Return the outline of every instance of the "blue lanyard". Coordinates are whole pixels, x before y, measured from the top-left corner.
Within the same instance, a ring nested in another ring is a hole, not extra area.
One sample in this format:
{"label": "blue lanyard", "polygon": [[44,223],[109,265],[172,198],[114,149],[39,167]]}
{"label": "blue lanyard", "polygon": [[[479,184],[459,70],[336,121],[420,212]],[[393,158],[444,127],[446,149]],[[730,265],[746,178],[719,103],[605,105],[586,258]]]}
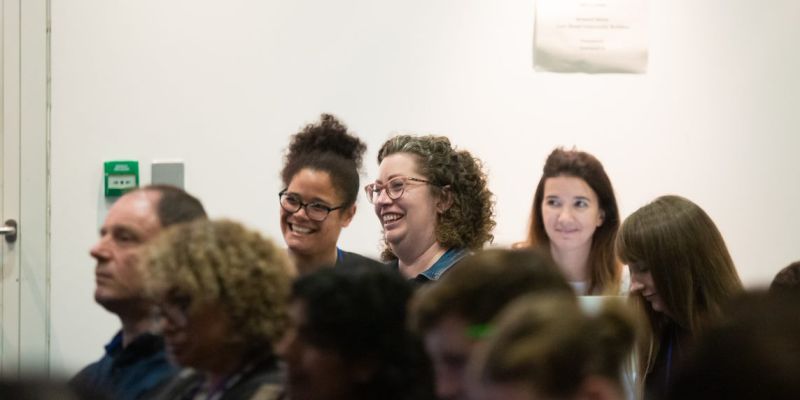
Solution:
{"label": "blue lanyard", "polygon": [[343,262],[344,260],[344,253],[341,249],[337,247],[337,264]]}
{"label": "blue lanyard", "polygon": [[665,380],[665,385],[669,386],[672,365],[673,353],[673,345],[675,338],[674,331],[670,338],[667,356],[667,363],[666,368],[667,368]]}

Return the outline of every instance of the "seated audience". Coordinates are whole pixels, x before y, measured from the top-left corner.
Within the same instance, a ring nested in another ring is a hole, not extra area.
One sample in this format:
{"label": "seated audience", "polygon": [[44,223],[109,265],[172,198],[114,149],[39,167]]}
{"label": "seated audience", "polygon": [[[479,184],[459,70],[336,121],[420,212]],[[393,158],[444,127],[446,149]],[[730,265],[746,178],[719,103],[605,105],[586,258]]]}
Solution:
{"label": "seated audience", "polygon": [[279,194],[281,229],[290,254],[300,274],[306,274],[322,267],[344,267],[350,264],[367,264],[378,267],[383,264],[354,253],[344,251],[336,246],[342,229],[349,225],[356,211],[356,202],[359,189],[359,171],[366,146],[361,140],[349,133],[346,127],[332,115],[323,114],[319,123],[306,126],[303,130],[292,137],[282,172],[284,188]]}
{"label": "seated audience", "polygon": [[465,367],[472,351],[490,329],[490,321],[510,302],[520,296],[532,293],[545,293],[566,295],[576,301],[571,289],[549,257],[531,250],[512,250],[490,249],[467,257],[455,268],[434,285],[422,288],[412,304],[413,326],[423,338],[426,349],[433,362],[436,380],[436,391],[439,399],[466,399],[465,382]]}
{"label": "seated audience", "polygon": [[274,345],[283,334],[288,322],[287,306],[292,269],[284,251],[258,234],[233,221],[200,221],[171,228],[150,248],[144,266],[145,284],[150,297],[158,307],[167,352],[171,360],[185,369],[153,398],[159,399],[226,399],[277,398],[282,380]]}
{"label": "seated audience", "polygon": [[542,176],[536,188],[531,213],[528,240],[523,245],[546,248],[578,295],[617,294],[628,290],[627,278],[621,286],[622,267],[616,256],[614,244],[620,222],[620,217],[612,185],[601,163],[591,154],[580,151],[557,148],[548,157],[545,163]]}
{"label": "seated audience", "polygon": [[437,136],[418,136],[400,135],[392,138],[384,143],[378,154],[379,176],[375,182],[365,187],[367,197],[374,206],[375,212],[382,226],[386,246],[382,257],[407,277],[421,283],[437,280],[470,251],[478,250],[493,239],[491,232],[494,227],[492,194],[488,188],[486,175],[479,160],[467,151],[454,149],[447,137]]}
{"label": "seated audience", "polygon": [[797,261],[784,268],[776,274],[769,288],[770,292],[779,293],[800,293],[800,261]]}
{"label": "seated audience", "polygon": [[570,296],[543,296],[538,294],[526,296],[514,302],[502,313],[485,345],[477,350],[470,366],[470,398],[490,400],[581,399],[606,400],[622,400],[626,398],[623,382],[623,367],[629,359],[635,342],[635,323],[631,314],[621,303],[608,305],[596,316],[586,316]]}
{"label": "seated audience", "polygon": [[143,398],[170,379],[177,372],[167,359],[162,338],[156,333],[150,317],[151,304],[145,298],[138,266],[141,252],[145,245],[155,239],[163,229],[172,225],[197,219],[205,219],[206,215],[202,205],[198,200],[179,188],[161,185],[153,185],[127,193],[119,198],[110,209],[100,230],[100,238],[91,250],[91,256],[96,259],[95,275],[96,287],[94,294],[95,301],[121,320],[121,329],[105,347],[105,354],[100,360],[86,367],[73,378],[72,385],[82,391],[106,392],[115,399],[130,400]]}
{"label": "seated audience", "polygon": [[622,261],[629,265],[631,277],[631,297],[644,312],[648,321],[648,331],[638,346],[640,389],[646,399],[662,397],[680,363],[692,344],[694,338],[712,321],[722,315],[722,305],[743,290],[739,277],[721,234],[709,216],[696,204],[680,196],[662,196],[630,215],[623,223],[617,241],[618,253]]}
{"label": "seated audience", "polygon": [[429,365],[419,342],[406,329],[407,304],[412,292],[410,285],[399,273],[387,269],[363,267],[348,269],[325,269],[303,277],[294,283],[290,306],[291,327],[278,348],[287,365],[287,398],[294,400],[418,400],[434,399]]}
{"label": "seated audience", "polygon": [[743,400],[748,399],[793,400],[800,396],[800,314],[800,296],[797,292],[776,294],[771,292],[748,294],[736,299],[728,308],[724,318],[709,329],[700,339],[670,391],[669,399],[682,400],[706,400],[710,399]]}

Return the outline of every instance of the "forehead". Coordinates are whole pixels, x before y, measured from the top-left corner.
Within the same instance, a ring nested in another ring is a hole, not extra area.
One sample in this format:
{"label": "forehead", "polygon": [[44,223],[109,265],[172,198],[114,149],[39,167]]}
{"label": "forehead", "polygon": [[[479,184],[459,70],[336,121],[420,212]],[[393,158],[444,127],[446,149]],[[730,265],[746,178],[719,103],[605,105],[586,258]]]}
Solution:
{"label": "forehead", "polygon": [[138,191],[124,195],[119,198],[110,209],[105,220],[104,226],[108,227],[117,225],[126,226],[144,231],[156,229],[160,228],[160,222],[157,213],[158,194],[154,192],[142,191]]}
{"label": "forehead", "polygon": [[384,158],[380,164],[379,169],[379,173],[381,180],[387,180],[397,176],[418,175],[418,158],[416,155],[408,153],[394,153]]}
{"label": "forehead", "polygon": [[552,195],[575,197],[579,196],[596,199],[596,194],[592,188],[582,178],[571,176],[558,176],[545,179],[544,190],[545,196]]}
{"label": "forehead", "polygon": [[301,170],[293,176],[287,187],[287,191],[298,194],[307,200],[316,199],[331,202],[339,197],[337,192],[333,186],[329,172],[321,171],[306,168]]}
{"label": "forehead", "polygon": [[433,326],[425,335],[424,341],[429,350],[450,354],[469,354],[475,341],[467,336],[469,326],[468,321],[454,314],[451,314],[446,316]]}

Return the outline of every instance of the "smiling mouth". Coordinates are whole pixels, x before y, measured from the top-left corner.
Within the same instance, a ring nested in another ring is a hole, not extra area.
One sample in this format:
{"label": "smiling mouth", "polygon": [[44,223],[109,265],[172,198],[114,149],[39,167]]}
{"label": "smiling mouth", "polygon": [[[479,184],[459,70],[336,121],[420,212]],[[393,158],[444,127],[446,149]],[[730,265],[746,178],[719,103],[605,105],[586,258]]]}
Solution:
{"label": "smiling mouth", "polygon": [[384,225],[390,224],[395,222],[405,217],[401,214],[393,213],[386,213],[381,215],[381,220]]}
{"label": "smiling mouth", "polygon": [[312,233],[316,231],[315,230],[311,228],[305,227],[301,227],[294,224],[289,223],[288,226],[290,231],[296,234],[303,235],[307,235]]}

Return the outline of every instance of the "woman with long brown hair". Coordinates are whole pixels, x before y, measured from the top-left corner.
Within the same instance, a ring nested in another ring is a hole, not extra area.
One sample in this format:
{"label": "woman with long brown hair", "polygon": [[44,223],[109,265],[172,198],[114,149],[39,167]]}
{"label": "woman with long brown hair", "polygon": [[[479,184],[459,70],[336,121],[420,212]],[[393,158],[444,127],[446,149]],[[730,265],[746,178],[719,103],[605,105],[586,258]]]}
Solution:
{"label": "woman with long brown hair", "polygon": [[675,367],[685,355],[693,340],[710,322],[720,316],[724,303],[742,290],[742,285],[722,236],[712,220],[698,205],[680,196],[662,196],[638,210],[626,219],[621,228],[617,242],[617,247],[621,260],[629,265],[631,276],[631,296],[647,316],[649,333],[644,335],[639,345],[639,375],[645,398],[660,397],[670,383]]}
{"label": "woman with long brown hair", "polygon": [[547,157],[542,175],[535,192],[531,215],[528,239],[522,246],[541,247],[547,249],[566,278],[574,287],[577,295],[598,294],[617,294],[620,290],[621,266],[615,254],[614,243],[620,220],[618,208],[611,183],[601,163],[592,155],[582,151],[557,148]]}

